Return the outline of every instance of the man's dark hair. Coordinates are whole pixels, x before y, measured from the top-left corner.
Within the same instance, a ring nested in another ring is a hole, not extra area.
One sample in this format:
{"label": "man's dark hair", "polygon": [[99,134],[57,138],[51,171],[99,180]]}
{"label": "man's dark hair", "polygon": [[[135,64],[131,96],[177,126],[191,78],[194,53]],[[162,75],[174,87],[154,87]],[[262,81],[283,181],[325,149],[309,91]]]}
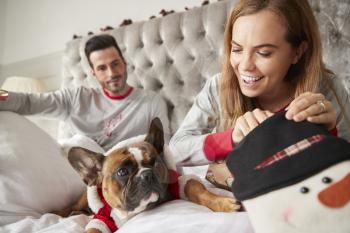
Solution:
{"label": "man's dark hair", "polygon": [[87,41],[85,45],[85,54],[91,67],[93,67],[93,66],[90,60],[90,54],[95,51],[100,50],[107,49],[105,48],[115,47],[119,53],[120,57],[125,61],[120,49],[114,37],[110,35],[106,34],[101,34],[103,35],[98,35],[94,36]]}

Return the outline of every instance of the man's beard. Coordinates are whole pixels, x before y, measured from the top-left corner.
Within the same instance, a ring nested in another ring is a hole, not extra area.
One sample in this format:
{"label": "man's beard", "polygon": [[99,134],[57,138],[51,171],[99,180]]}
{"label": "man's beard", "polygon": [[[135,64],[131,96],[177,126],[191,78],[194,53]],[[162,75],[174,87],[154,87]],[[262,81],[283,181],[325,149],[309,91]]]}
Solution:
{"label": "man's beard", "polygon": [[106,88],[109,91],[114,94],[119,95],[121,94],[121,92],[125,91],[125,87],[127,86],[126,79],[126,72],[122,75],[116,76],[111,79],[112,80],[117,80],[117,85],[114,84],[116,83],[107,83]]}

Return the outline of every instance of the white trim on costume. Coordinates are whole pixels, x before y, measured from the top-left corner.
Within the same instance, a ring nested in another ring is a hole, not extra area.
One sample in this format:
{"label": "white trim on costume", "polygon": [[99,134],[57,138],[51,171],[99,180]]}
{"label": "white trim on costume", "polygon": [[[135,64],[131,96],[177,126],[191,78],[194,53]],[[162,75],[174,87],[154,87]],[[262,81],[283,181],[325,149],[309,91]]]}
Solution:
{"label": "white trim on costume", "polygon": [[87,196],[88,204],[90,208],[94,213],[98,213],[99,210],[104,207],[104,205],[101,200],[98,194],[97,190],[97,186],[88,186],[87,189]]}

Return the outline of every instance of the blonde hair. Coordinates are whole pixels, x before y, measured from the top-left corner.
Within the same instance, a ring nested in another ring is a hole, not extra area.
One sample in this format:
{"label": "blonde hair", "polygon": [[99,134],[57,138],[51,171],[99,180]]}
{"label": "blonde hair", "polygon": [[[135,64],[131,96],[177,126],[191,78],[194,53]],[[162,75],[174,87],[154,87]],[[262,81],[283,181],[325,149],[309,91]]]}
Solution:
{"label": "blonde hair", "polygon": [[222,70],[222,76],[220,80],[220,98],[222,109],[222,129],[226,130],[233,127],[237,118],[253,108],[252,99],[243,95],[240,89],[238,81],[230,62],[232,35],[232,29],[234,24],[238,17],[254,14],[262,10],[270,10],[279,16],[282,20],[287,28],[287,32],[285,36],[287,42],[289,42],[293,48],[297,48],[305,41],[308,47],[297,63],[289,68],[286,78],[295,88],[295,97],[306,91],[318,91],[321,77],[328,77],[331,72],[326,69],[322,61],[322,51],[320,35],[317,22],[310,6],[307,0],[240,0],[232,11],[227,22],[224,34],[224,54]]}

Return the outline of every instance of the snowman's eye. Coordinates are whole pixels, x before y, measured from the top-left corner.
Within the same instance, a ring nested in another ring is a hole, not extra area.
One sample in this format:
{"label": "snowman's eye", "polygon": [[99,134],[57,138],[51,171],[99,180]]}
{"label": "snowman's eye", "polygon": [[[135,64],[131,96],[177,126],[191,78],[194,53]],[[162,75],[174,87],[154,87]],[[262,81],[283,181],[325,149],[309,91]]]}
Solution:
{"label": "snowman's eye", "polygon": [[328,177],[323,177],[322,180],[323,183],[328,184],[332,182],[332,179]]}
{"label": "snowman's eye", "polygon": [[309,192],[310,191],[309,188],[305,187],[302,187],[300,190],[301,193],[305,194]]}

